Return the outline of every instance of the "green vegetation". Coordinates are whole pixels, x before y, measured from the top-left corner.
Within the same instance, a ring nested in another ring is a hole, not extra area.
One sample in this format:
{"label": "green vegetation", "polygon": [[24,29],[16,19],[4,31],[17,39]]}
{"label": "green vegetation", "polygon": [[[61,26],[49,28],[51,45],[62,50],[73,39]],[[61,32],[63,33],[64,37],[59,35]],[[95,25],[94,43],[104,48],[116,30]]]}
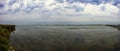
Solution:
{"label": "green vegetation", "polygon": [[0,25],[0,51],[8,51],[9,49],[10,44],[9,46],[10,43],[9,42],[9,37],[11,32],[15,30],[15,25]]}

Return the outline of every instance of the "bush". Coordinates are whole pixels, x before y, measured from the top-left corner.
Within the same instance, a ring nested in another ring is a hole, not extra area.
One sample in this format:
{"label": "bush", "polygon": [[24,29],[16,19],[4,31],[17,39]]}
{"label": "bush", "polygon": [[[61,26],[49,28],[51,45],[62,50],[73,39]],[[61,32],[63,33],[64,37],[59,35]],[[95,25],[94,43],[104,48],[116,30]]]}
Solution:
{"label": "bush", "polygon": [[[9,49],[9,37],[12,30],[11,31],[12,26],[8,25],[0,25],[0,51],[8,51]],[[13,26],[13,28],[14,28],[14,27]]]}

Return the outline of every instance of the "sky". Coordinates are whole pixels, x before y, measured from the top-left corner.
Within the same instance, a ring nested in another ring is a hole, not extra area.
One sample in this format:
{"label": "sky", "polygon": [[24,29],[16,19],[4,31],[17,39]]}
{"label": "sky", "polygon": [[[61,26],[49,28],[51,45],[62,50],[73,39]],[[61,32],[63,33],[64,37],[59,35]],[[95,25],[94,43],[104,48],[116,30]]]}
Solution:
{"label": "sky", "polygon": [[120,0],[0,0],[0,24],[120,24]]}

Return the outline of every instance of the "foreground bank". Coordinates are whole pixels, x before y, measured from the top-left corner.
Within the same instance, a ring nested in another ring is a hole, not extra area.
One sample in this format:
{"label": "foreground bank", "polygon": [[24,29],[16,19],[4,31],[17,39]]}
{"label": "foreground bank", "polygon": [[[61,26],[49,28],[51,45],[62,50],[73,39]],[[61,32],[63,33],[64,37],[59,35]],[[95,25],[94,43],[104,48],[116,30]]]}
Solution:
{"label": "foreground bank", "polygon": [[11,32],[13,32],[15,29],[15,25],[1,25],[0,23],[0,51],[7,51],[11,50],[9,51],[13,50],[11,45],[10,44],[10,40],[9,40]]}

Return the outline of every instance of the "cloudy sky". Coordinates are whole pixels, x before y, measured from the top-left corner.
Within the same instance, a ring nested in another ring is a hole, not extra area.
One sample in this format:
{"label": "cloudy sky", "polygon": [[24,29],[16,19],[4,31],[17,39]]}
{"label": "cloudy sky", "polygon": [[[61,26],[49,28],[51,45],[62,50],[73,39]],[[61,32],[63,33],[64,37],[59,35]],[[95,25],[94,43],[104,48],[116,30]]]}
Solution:
{"label": "cloudy sky", "polygon": [[47,23],[53,24],[51,23],[58,24],[119,24],[120,22],[120,0],[0,0],[0,23],[3,24],[49,24]]}

